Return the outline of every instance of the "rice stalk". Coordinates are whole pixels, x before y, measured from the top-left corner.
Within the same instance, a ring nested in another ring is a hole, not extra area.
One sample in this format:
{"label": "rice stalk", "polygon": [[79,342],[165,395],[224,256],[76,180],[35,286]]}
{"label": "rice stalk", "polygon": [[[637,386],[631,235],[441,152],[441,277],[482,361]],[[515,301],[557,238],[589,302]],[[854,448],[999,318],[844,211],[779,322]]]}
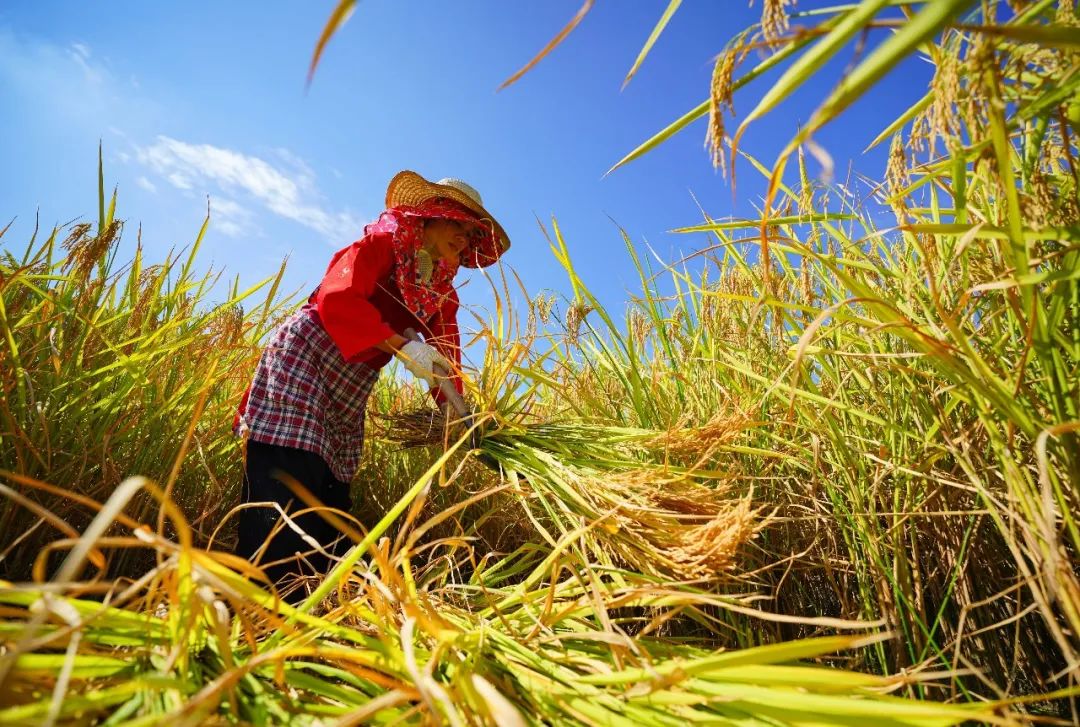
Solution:
{"label": "rice stalk", "polygon": [[[627,636],[652,616],[629,616],[633,609],[653,603],[652,610],[698,609],[702,596],[656,587],[631,573],[560,577],[559,570],[590,567],[572,560],[552,571],[550,559],[535,565],[522,583],[551,584],[524,590],[495,576],[501,564],[477,569],[468,582],[447,581],[421,592],[408,588],[405,553],[376,548],[359,561],[335,599],[316,616],[294,610],[228,568],[224,554],[191,550],[147,531],[148,545],[167,556],[154,575],[101,602],[80,597],[78,584],[0,584],[0,639],[17,635],[43,602],[54,602],[34,642],[6,654],[12,665],[1,685],[6,697],[0,716],[5,723],[108,718],[114,723],[170,722],[189,726],[227,717],[258,723],[318,724],[328,717],[344,721],[401,719],[425,721],[514,718],[524,724],[600,719],[617,724],[667,723],[674,719],[735,719],[814,715],[825,722],[887,712],[911,724],[954,724],[966,719],[993,717],[988,707],[922,704],[879,694],[897,685],[889,679],[791,662],[873,643],[875,636],[842,636],[717,655],[690,643],[674,645],[643,634],[629,641]],[[55,702],[39,690],[63,662],[70,678],[64,700]],[[187,628],[175,633],[175,614],[191,613]],[[604,616],[618,610],[628,614],[616,625]],[[540,632],[532,606],[545,604]],[[187,661],[171,658],[178,648],[191,654]],[[188,556],[191,570],[179,567]]]}

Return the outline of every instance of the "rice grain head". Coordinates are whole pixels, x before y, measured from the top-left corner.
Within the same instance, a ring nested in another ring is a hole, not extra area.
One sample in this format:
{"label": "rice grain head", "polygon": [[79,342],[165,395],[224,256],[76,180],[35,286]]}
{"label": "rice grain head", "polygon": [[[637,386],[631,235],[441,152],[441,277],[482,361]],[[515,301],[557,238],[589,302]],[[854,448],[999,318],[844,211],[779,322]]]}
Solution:
{"label": "rice grain head", "polygon": [[911,147],[916,150],[933,152],[936,139],[942,139],[948,149],[961,131],[956,108],[963,91],[960,81],[960,59],[948,50],[947,45],[942,45],[933,77],[930,84],[931,102],[928,108],[916,118],[912,125],[911,138]]}
{"label": "rice grain head", "polygon": [[210,322],[209,331],[208,347],[217,350],[223,349],[234,345],[240,341],[243,333],[244,313],[242,306],[238,304],[232,304],[218,308]]}
{"label": "rice grain head", "polygon": [[69,267],[75,279],[80,281],[86,279],[94,266],[104,257],[119,234],[122,226],[121,220],[114,220],[102,233],[92,236],[88,233],[92,226],[88,223],[82,223],[74,226],[71,232],[62,245],[69,253],[65,265]]}
{"label": "rice grain head", "polygon": [[1071,27],[1080,24],[1080,18],[1078,18],[1075,6],[1075,0],[1059,0],[1055,15],[1055,23]]}
{"label": "rice grain head", "polygon": [[908,216],[907,209],[907,196],[901,192],[907,187],[909,180],[909,173],[903,141],[899,133],[892,137],[886,171],[886,180],[890,205],[898,220],[902,223],[906,222]]}
{"label": "rice grain head", "polygon": [[729,443],[741,432],[749,427],[749,418],[741,414],[733,416],[720,414],[716,416],[701,426],[690,428],[676,428],[649,441],[647,445],[672,456],[699,460],[712,455],[719,447]]}
{"label": "rice grain head", "polygon": [[811,261],[804,257],[801,262],[800,267],[800,289],[801,301],[808,306],[813,306],[816,297],[810,273],[811,267]]}
{"label": "rice grain head", "polygon": [[725,139],[724,108],[734,115],[733,96],[733,74],[736,64],[736,51],[732,47],[717,57],[713,72],[710,90],[709,121],[705,143],[706,148],[710,151],[711,159],[714,167],[719,169],[726,178],[726,158],[723,146]]}
{"label": "rice grain head", "polygon": [[1023,218],[1030,223],[1033,228],[1038,229],[1043,228],[1055,223],[1056,194],[1051,189],[1040,167],[1036,165],[1030,178],[1029,190],[1020,194],[1020,201]]}
{"label": "rice grain head", "polygon": [[784,34],[789,29],[789,17],[787,7],[795,5],[795,0],[764,0],[762,10],[761,22],[762,34],[767,41],[774,41]]}
{"label": "rice grain head", "polygon": [[576,513],[584,522],[595,522],[591,537],[597,547],[637,570],[664,579],[712,580],[731,577],[737,564],[737,552],[759,528],[757,514],[751,506],[752,492],[744,498],[731,497],[726,486],[705,486],[684,472],[673,473],[665,468],[643,466],[635,469],[600,473],[569,469],[561,473],[562,481],[571,486],[579,496]]}
{"label": "rice grain head", "polygon": [[542,324],[546,325],[550,322],[552,312],[555,302],[555,297],[541,293],[531,302]]}
{"label": "rice grain head", "polygon": [[132,308],[127,321],[127,329],[129,333],[136,333],[141,331],[151,309],[151,304],[159,301],[157,289],[157,281],[160,276],[165,274],[163,266],[155,263],[142,270],[136,283],[136,287],[138,291],[138,297],[135,304]]}
{"label": "rice grain head", "polygon": [[679,544],[669,550],[669,555],[686,578],[705,578],[712,579],[727,574],[732,574],[739,562],[738,553],[767,522],[760,517],[760,512],[751,507],[751,497],[747,496],[717,512],[707,523],[689,528],[679,533]]}
{"label": "rice grain head", "polygon": [[566,317],[566,334],[567,340],[570,345],[577,345],[580,333],[580,328],[586,317],[594,308],[580,300],[576,300],[568,307]]}
{"label": "rice grain head", "polygon": [[643,347],[652,328],[650,319],[643,313],[639,310],[635,309],[630,311],[628,318],[629,323],[628,328],[632,339],[639,349]]}

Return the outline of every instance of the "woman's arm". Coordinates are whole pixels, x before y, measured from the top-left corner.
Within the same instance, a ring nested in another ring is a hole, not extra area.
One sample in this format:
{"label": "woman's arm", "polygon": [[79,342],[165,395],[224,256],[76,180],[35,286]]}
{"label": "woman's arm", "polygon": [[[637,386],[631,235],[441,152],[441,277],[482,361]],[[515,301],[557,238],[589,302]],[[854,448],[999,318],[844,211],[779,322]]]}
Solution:
{"label": "woman's arm", "polygon": [[377,282],[389,272],[393,264],[393,257],[389,240],[382,235],[369,235],[339,252],[332,260],[320,284],[315,300],[322,324],[346,360],[351,360],[359,353],[374,346],[391,354],[407,341],[384,321],[379,310],[369,301]]}

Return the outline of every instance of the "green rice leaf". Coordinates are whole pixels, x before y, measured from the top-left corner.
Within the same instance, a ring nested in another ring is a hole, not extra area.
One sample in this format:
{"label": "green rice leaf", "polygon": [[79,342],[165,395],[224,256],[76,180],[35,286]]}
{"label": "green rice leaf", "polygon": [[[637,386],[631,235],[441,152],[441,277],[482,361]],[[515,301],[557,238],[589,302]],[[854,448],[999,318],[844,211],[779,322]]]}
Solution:
{"label": "green rice leaf", "polygon": [[628,84],[637,71],[676,11],[681,4],[682,0],[669,0],[667,7],[641,50],[634,63],[624,80],[622,85],[624,89]]}

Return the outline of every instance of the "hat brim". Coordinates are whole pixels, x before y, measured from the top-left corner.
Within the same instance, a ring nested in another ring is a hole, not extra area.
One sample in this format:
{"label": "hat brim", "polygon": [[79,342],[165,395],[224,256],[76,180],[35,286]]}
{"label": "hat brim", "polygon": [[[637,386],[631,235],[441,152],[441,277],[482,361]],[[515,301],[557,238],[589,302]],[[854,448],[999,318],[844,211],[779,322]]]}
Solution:
{"label": "hat brim", "polygon": [[503,228],[491,213],[464,192],[454,187],[430,182],[417,173],[406,170],[395,175],[388,184],[384,206],[388,208],[403,206],[417,206],[427,200],[438,197],[448,198],[464,206],[484,220],[489,220],[493,226],[495,249],[477,250],[475,255],[462,257],[461,265],[472,268],[485,267],[494,263],[510,248],[510,239]]}

